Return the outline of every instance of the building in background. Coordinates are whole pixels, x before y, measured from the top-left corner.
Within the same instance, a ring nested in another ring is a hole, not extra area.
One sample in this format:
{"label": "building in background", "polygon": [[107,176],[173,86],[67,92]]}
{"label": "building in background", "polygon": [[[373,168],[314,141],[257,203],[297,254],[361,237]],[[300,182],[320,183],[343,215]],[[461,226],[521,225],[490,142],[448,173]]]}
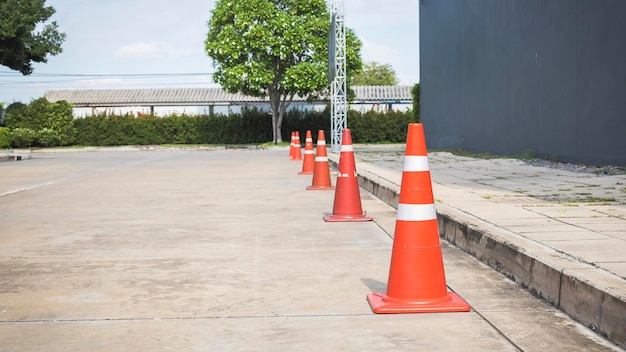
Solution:
{"label": "building in background", "polygon": [[[239,93],[235,94],[228,93],[220,88],[191,88],[189,89],[108,89],[86,90],[51,90],[45,92],[44,97],[52,103],[62,100],[68,101],[74,105],[74,116],[79,117],[104,112],[119,114],[128,113],[137,113],[152,114],[163,116],[174,113],[183,114],[223,114],[238,113],[245,107],[269,111],[269,103],[268,99],[247,96]],[[405,111],[412,108],[411,86],[356,86],[351,88],[355,91],[355,100],[349,105],[352,109],[364,112],[369,110],[382,111]],[[308,101],[296,95],[289,109],[310,110],[323,110],[328,104],[327,100]]]}
{"label": "building in background", "polygon": [[499,154],[519,154],[530,151],[535,155],[569,162],[626,166],[626,96],[626,1],[620,0],[471,0],[420,0],[420,117],[425,126],[427,140],[430,148],[459,148],[472,151]]}

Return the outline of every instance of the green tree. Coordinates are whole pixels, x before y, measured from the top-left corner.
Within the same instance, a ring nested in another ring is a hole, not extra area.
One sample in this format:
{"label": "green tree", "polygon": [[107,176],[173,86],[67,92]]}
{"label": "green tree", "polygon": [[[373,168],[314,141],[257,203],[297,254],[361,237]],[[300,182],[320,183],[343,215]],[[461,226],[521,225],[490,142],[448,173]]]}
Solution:
{"label": "green tree", "polygon": [[0,5],[0,65],[5,66],[13,70],[19,71],[26,76],[33,72],[32,62],[47,62],[47,55],[56,55],[62,52],[61,44],[64,40],[66,35],[58,31],[57,23],[53,21],[48,23],[49,18],[56,12],[52,6],[45,7],[45,0],[1,0]]}
{"label": "green tree", "polygon": [[412,104],[413,106],[412,113],[414,118],[414,122],[419,122],[420,120],[420,111],[419,113],[420,105],[420,87],[419,82],[412,87],[411,92],[413,100]]}
{"label": "green tree", "polygon": [[53,103],[48,102],[45,98],[39,98],[32,101],[27,105],[19,102],[14,103],[8,106],[6,110],[6,126],[13,132],[18,131],[32,133],[35,139],[42,139],[54,137],[55,141],[53,144],[49,143],[41,143],[42,146],[63,145],[69,145],[74,142],[76,131],[73,121],[73,116],[72,105],[66,101],[60,101]]}
{"label": "green tree", "polygon": [[[311,98],[329,89],[327,78],[328,56],[328,47],[327,36],[330,24],[329,14],[324,0],[218,0],[209,23],[209,30],[205,44],[205,50],[212,59],[215,70],[214,80],[230,93],[241,92],[246,95],[269,98],[272,114],[272,123],[273,143],[282,142],[281,127],[284,114],[295,95]],[[346,28],[346,42],[347,76],[360,69],[361,65],[360,53],[361,43],[352,30]]]}
{"label": "green tree", "polygon": [[4,127],[5,125],[5,112],[4,103],[2,102],[0,102],[0,127]]}
{"label": "green tree", "polygon": [[351,84],[357,86],[390,86],[399,84],[395,72],[390,64],[381,64],[374,61],[372,62],[363,63],[363,69],[352,78]]}

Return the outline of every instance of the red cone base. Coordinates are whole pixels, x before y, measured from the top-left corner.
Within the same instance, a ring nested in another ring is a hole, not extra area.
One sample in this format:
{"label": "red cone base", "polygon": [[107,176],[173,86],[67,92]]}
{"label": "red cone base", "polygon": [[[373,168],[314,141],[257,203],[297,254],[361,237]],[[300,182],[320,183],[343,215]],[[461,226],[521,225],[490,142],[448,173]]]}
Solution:
{"label": "red cone base", "polygon": [[402,301],[393,301],[388,296],[377,293],[372,293],[367,295],[367,299],[373,312],[378,314],[393,313],[424,313],[447,312],[468,312],[472,308],[459,296],[455,292],[450,292],[442,299],[431,301],[420,302]]}
{"label": "red cone base", "polygon": [[372,221],[373,219],[374,218],[364,215],[366,214],[360,215],[334,215],[330,214],[323,217],[324,221],[327,222],[349,222],[368,221]]}

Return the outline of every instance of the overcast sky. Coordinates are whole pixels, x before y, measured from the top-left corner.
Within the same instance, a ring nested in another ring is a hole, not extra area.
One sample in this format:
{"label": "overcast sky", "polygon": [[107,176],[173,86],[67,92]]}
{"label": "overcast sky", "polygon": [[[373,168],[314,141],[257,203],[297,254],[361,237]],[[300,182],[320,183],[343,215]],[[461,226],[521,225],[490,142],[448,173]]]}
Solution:
{"label": "overcast sky", "polygon": [[[67,35],[61,55],[49,57],[48,63],[35,65],[34,73],[27,77],[0,65],[0,102],[5,102],[5,106],[15,101],[27,102],[42,96],[46,90],[61,89],[142,88],[190,88],[216,86],[209,75],[213,70],[210,59],[204,51],[204,42],[208,29],[207,22],[216,1],[212,0],[47,0],[46,5],[56,8],[56,13],[52,18]],[[418,0],[345,0],[345,24],[354,30],[363,42],[362,56],[363,62],[374,61],[391,64],[397,74],[401,84],[412,85],[419,82],[419,35]],[[154,74],[188,74],[171,76],[150,76]],[[75,77],[76,73],[85,77]]]}

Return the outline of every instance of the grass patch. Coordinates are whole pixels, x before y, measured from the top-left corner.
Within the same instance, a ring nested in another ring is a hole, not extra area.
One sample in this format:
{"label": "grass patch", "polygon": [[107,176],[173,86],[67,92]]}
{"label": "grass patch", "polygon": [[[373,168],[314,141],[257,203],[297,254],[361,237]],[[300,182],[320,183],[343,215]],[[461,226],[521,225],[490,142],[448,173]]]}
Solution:
{"label": "grass patch", "polygon": [[279,146],[277,147],[290,146],[291,144],[291,142],[284,141],[279,143],[275,144],[271,141],[268,142],[266,142],[259,145],[262,147],[268,147]]}
{"label": "grass patch", "polygon": [[487,152],[474,152],[466,150],[454,148],[446,148],[442,149],[433,149],[428,152],[448,152],[457,156],[467,157],[481,159],[510,159],[529,160],[535,158],[533,152],[529,150],[521,154],[508,154],[498,155]]}
{"label": "grass patch", "polygon": [[[578,200],[578,201],[588,203],[611,203],[616,201],[616,199],[612,197],[586,197]],[[605,204],[608,205],[610,204]]]}

